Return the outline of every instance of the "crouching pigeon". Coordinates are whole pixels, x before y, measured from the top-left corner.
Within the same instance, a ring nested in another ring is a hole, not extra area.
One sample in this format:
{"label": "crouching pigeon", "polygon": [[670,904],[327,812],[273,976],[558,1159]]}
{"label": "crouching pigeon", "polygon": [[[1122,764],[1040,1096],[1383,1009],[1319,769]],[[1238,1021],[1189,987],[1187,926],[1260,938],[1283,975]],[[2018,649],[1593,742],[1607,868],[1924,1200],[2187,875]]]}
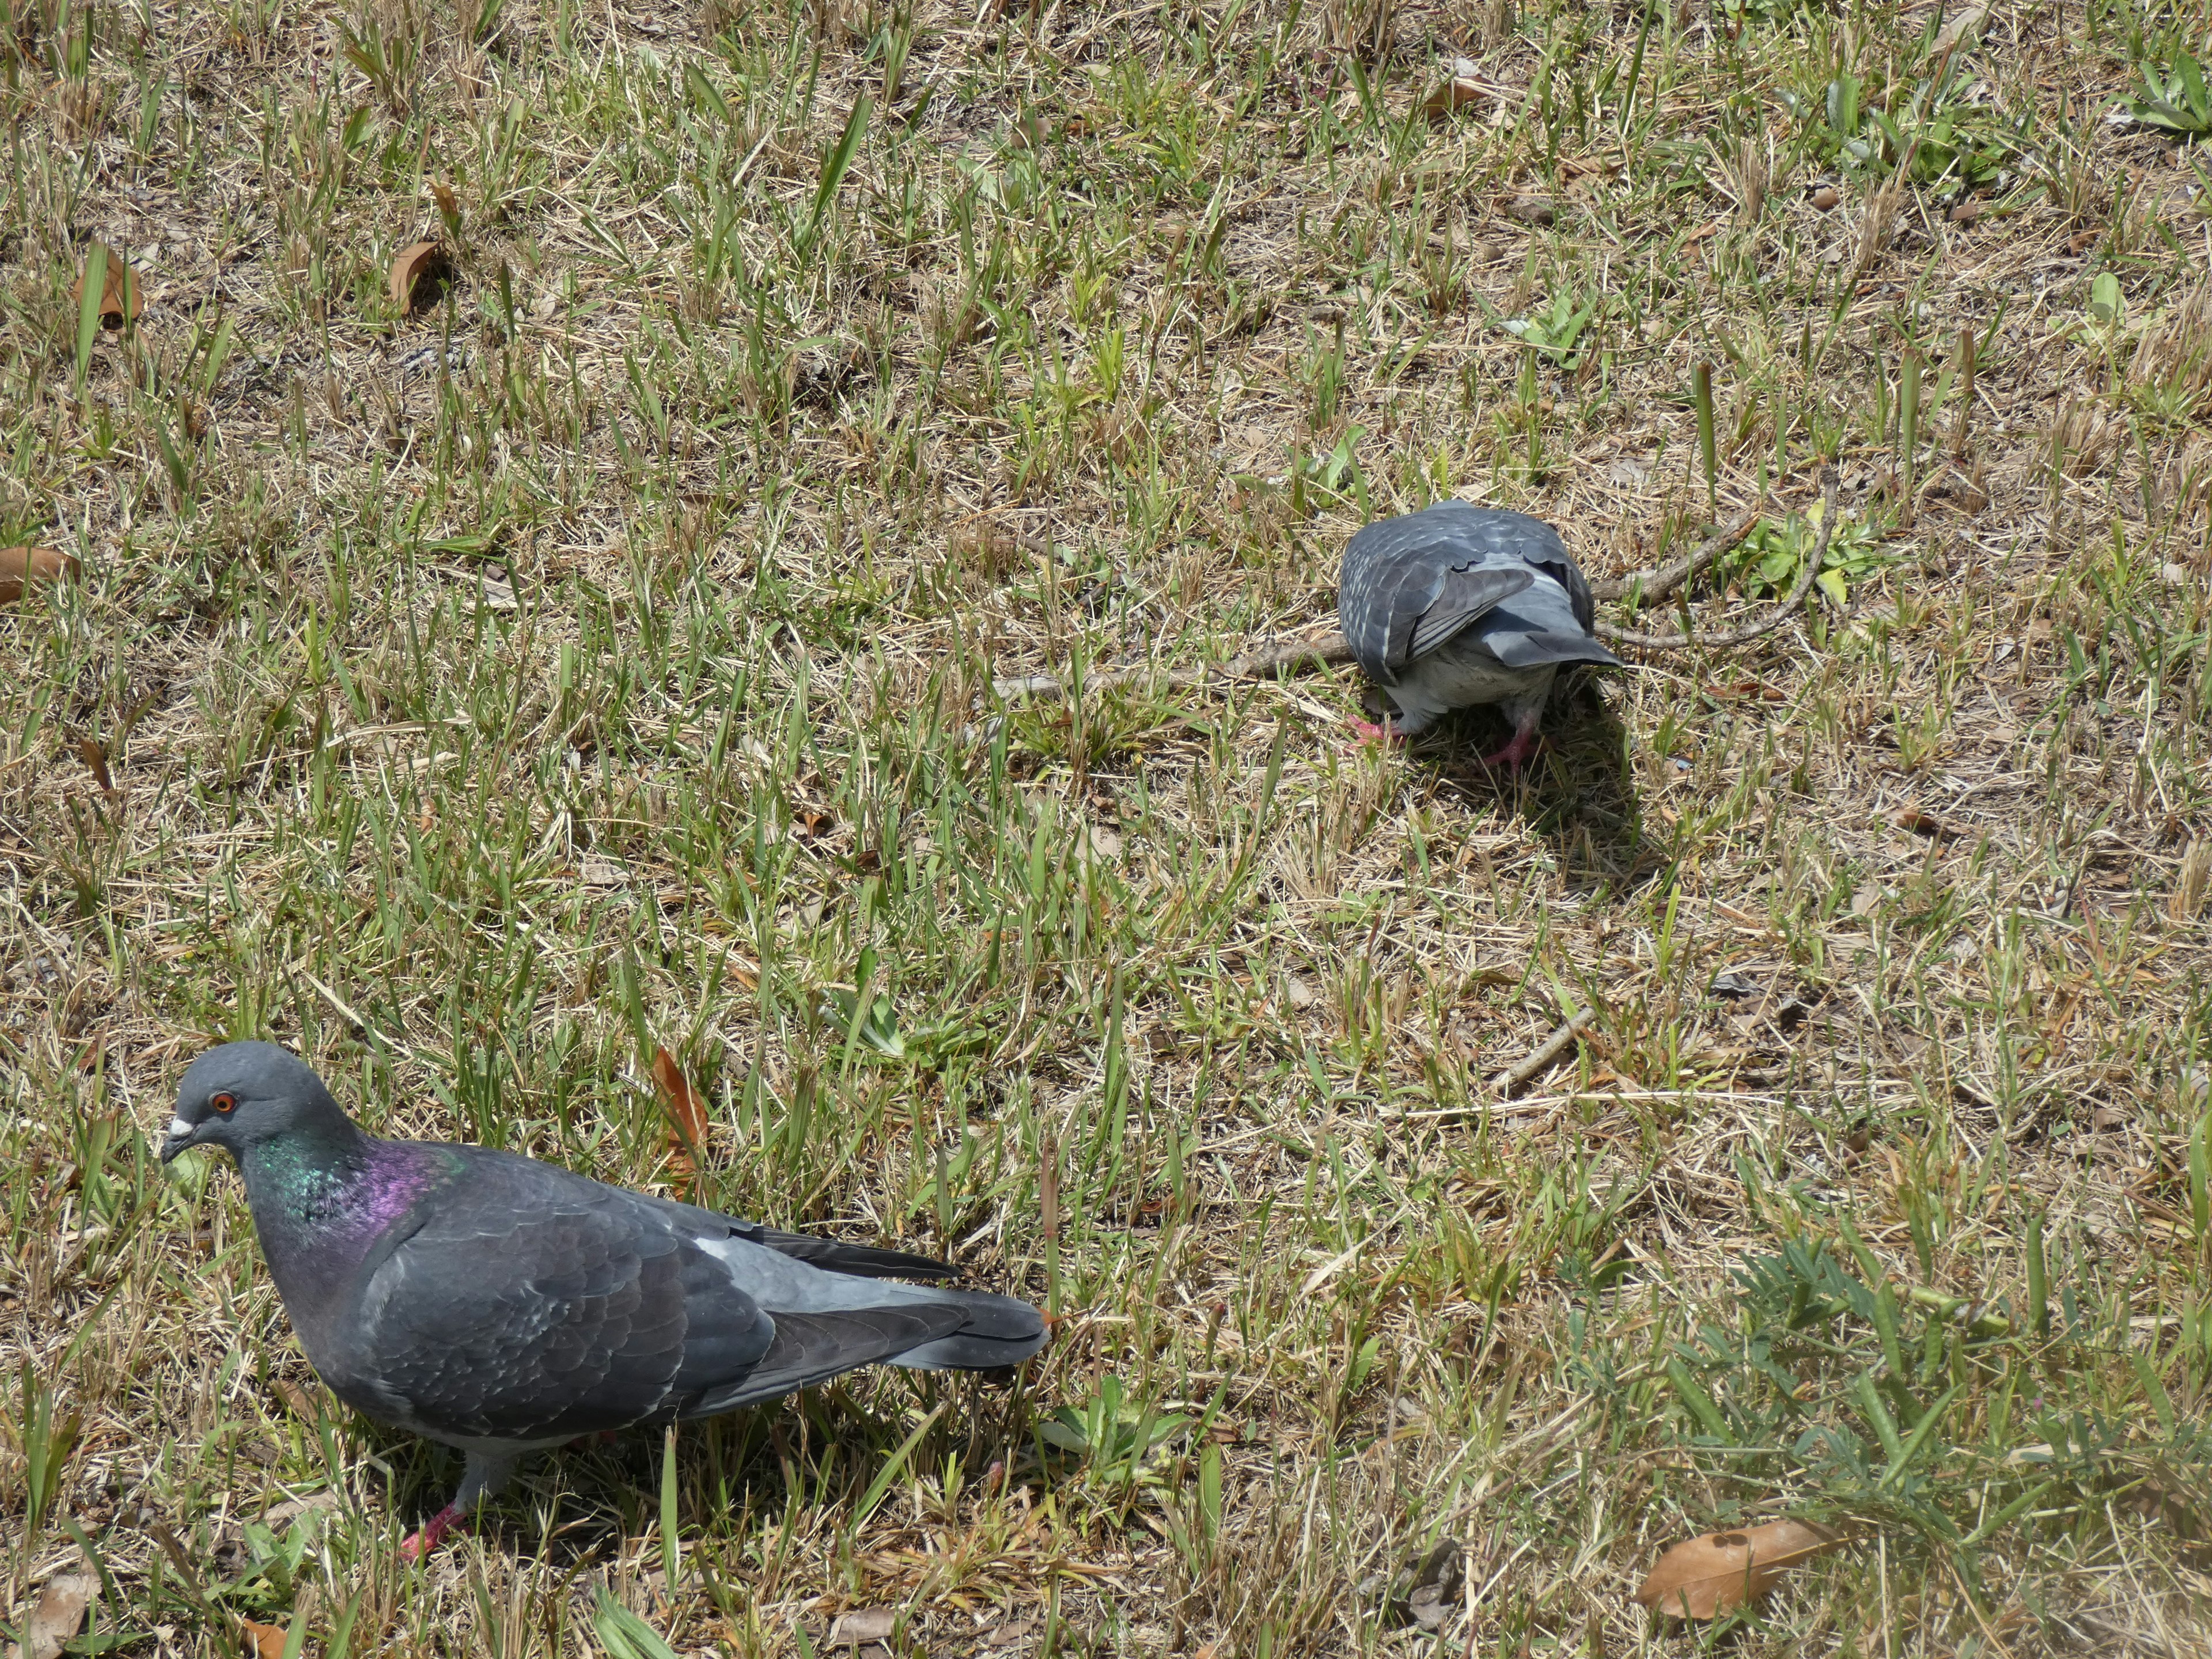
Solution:
{"label": "crouching pigeon", "polygon": [[240,1169],[262,1251],[309,1359],[336,1395],[368,1417],[461,1449],[466,1464],[458,1496],[404,1546],[415,1559],[506,1482],[522,1455],[592,1432],[710,1416],[781,1396],[875,1361],[918,1370],[998,1370],[1033,1355],[1047,1340],[1043,1316],[1024,1301],[895,1279],[951,1278],[953,1268],[924,1257],[781,1232],[682,1203],[623,1190],[522,1156],[464,1145],[381,1140],[356,1127],[308,1066],[274,1044],[241,1041],[212,1049],[186,1069],[161,1158],[204,1145],[223,1147]]}
{"label": "crouching pigeon", "polygon": [[[1451,708],[1498,703],[1514,728],[1510,742],[1484,762],[1516,767],[1531,751],[1541,713],[1560,665],[1581,663],[1620,666],[1621,661],[1591,635],[1595,606],[1588,584],[1552,526],[1517,513],[1445,500],[1422,511],[1370,524],[1352,537],[1343,556],[1338,607],[1343,632],[1360,666],[1395,706],[1397,733],[1417,734]],[[1367,736],[1383,736],[1389,727],[1354,723]]]}

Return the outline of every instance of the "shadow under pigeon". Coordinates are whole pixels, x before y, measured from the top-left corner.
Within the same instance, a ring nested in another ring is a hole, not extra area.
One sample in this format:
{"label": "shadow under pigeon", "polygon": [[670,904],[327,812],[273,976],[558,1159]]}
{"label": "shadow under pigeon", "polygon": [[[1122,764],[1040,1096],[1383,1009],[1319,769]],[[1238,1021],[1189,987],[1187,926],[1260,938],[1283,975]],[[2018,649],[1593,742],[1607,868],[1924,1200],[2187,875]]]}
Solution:
{"label": "shadow under pigeon", "polygon": [[[901,1411],[951,1406],[916,1454],[939,1468],[947,1451],[958,1453],[980,1483],[994,1468],[1018,1465],[1030,1443],[1030,1395],[1017,1382],[980,1380],[954,1393],[933,1376],[902,1377],[872,1403],[832,1382],[805,1393],[679,1425],[677,1452],[680,1529],[695,1542],[715,1520],[694,1508],[697,1499],[729,1500],[742,1512],[772,1523],[786,1512],[793,1477],[809,1504],[823,1499],[824,1477],[836,1474],[828,1501],[848,1509],[907,1434]],[[532,1455],[511,1487],[471,1518],[469,1533],[513,1561],[569,1571],[595,1558],[613,1559],[629,1541],[658,1536],[664,1444],[659,1426],[640,1426],[583,1437],[568,1446]],[[409,1530],[438,1507],[459,1475],[460,1454],[355,1414],[351,1425],[392,1471],[385,1504]],[[1017,1468],[1012,1484],[1032,1482],[1034,1472]],[[742,1541],[725,1532],[714,1540],[718,1548]]]}
{"label": "shadow under pigeon", "polygon": [[1541,748],[1518,774],[1486,768],[1478,757],[1492,748],[1510,725],[1492,708],[1471,709],[1439,724],[1435,740],[1416,743],[1415,756],[1436,766],[1440,782],[1473,806],[1504,801],[1550,845],[1562,878],[1572,891],[1620,890],[1647,880],[1666,866],[1671,856],[1666,846],[1647,836],[1626,756],[1626,732],[1594,677],[1583,672],[1555,696],[1543,720]]}

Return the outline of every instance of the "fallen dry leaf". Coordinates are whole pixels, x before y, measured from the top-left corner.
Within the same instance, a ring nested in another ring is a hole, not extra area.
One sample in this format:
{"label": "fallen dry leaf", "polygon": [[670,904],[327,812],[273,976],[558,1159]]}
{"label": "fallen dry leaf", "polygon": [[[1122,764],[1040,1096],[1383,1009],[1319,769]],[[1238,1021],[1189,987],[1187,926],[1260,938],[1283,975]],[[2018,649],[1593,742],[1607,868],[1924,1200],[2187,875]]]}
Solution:
{"label": "fallen dry leaf", "polygon": [[20,1651],[25,1659],[57,1659],[64,1644],[77,1634],[97,1583],[90,1576],[66,1575],[49,1579],[22,1627]]}
{"label": "fallen dry leaf", "polygon": [[658,1048],[652,1069],[667,1109],[677,1159],[687,1167],[692,1167],[707,1142],[708,1120],[702,1103],[675,1056],[665,1047]]}
{"label": "fallen dry leaf", "polygon": [[451,187],[440,181],[431,181],[429,188],[440,213],[449,223],[458,222],[459,212],[458,199]]}
{"label": "fallen dry leaf", "polygon": [[870,1607],[852,1610],[840,1615],[832,1626],[828,1640],[829,1646],[857,1647],[866,1644],[887,1641],[896,1624],[897,1614],[894,1609],[884,1607]]}
{"label": "fallen dry leaf", "polygon": [[1986,21],[1989,9],[1987,5],[1971,6],[1954,15],[1939,32],[1929,49],[1930,58],[1950,54],[1971,33],[1977,35]]}
{"label": "fallen dry leaf", "polygon": [[1786,1568],[1840,1547],[1850,1540],[1831,1529],[1791,1518],[1747,1528],[1711,1534],[1675,1544],[1662,1554],[1633,1597],[1636,1601],[1670,1617],[1707,1620],[1768,1592]]}
{"label": "fallen dry leaf", "polygon": [[1821,185],[1813,191],[1809,198],[1810,204],[1816,210],[1824,212],[1832,210],[1838,205],[1841,198],[1838,191],[1832,185]]}
{"label": "fallen dry leaf", "polygon": [[1908,805],[1897,810],[1892,816],[1892,822],[1899,828],[1910,833],[1933,839],[1948,839],[1954,837],[1960,833],[1954,827],[1916,805]]}
{"label": "fallen dry leaf", "polygon": [[1980,215],[1983,204],[1979,198],[1969,197],[1952,206],[1948,216],[1951,222],[1962,225],[1972,223]]}
{"label": "fallen dry leaf", "polygon": [[1443,116],[1485,96],[1487,89],[1480,77],[1479,66],[1466,58],[1453,58],[1450,76],[1424,100],[1424,112],[1432,118]]}
{"label": "fallen dry leaf", "polygon": [[[112,331],[136,320],[141,310],[142,298],[137,274],[120,251],[106,247],[106,267],[101,295],[100,319],[102,326]],[[81,270],[72,291],[72,302],[81,308],[88,267]]]}
{"label": "fallen dry leaf", "polygon": [[28,587],[37,583],[56,581],[77,574],[80,562],[72,556],[48,548],[25,545],[0,550],[0,605],[19,601]]}
{"label": "fallen dry leaf", "polygon": [[1026,1619],[1009,1619],[980,1633],[976,1638],[978,1646],[986,1649],[1007,1647],[1025,1640],[1034,1630],[1034,1622]]}
{"label": "fallen dry leaf", "polygon": [[1553,204],[1542,198],[1533,197],[1516,198],[1506,204],[1504,210],[1509,216],[1525,223],[1541,226],[1550,226],[1555,222],[1555,212]]}
{"label": "fallen dry leaf", "polygon": [[280,1377],[272,1383],[273,1389],[289,1410],[297,1416],[312,1420],[324,1414],[326,1396],[318,1389],[313,1389],[289,1377]]}
{"label": "fallen dry leaf", "polygon": [[1416,1566],[1407,1599],[1407,1611],[1413,1621],[1426,1632],[1439,1632],[1457,1609],[1464,1583],[1464,1554],[1457,1540],[1447,1540],[1439,1542]]}
{"label": "fallen dry leaf", "polygon": [[94,739],[88,737],[79,739],[78,745],[80,758],[92,773],[97,784],[104,793],[112,796],[115,793],[105,747]]}
{"label": "fallen dry leaf", "polygon": [[283,1659],[288,1633],[283,1628],[241,1618],[240,1623],[252,1647],[256,1659]]}
{"label": "fallen dry leaf", "polygon": [[450,269],[441,246],[436,241],[422,241],[408,246],[393,259],[390,274],[391,295],[395,307],[404,315],[416,310],[419,301],[430,301],[433,295],[417,291],[422,281]]}

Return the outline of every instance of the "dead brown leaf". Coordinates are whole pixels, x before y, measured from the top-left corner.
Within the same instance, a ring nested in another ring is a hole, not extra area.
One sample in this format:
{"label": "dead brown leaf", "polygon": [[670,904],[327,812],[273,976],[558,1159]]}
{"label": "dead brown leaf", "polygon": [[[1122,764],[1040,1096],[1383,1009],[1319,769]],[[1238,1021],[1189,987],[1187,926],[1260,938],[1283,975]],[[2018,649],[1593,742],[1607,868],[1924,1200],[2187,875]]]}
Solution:
{"label": "dead brown leaf", "polygon": [[453,189],[442,181],[430,181],[429,188],[441,215],[450,223],[459,222],[459,212],[458,199]]}
{"label": "dead brown leaf", "polygon": [[1788,1567],[1839,1547],[1850,1540],[1832,1530],[1802,1520],[1787,1519],[1744,1529],[1711,1534],[1675,1544],[1662,1554],[1632,1599],[1669,1617],[1708,1620],[1765,1595]]}
{"label": "dead brown leaf", "polygon": [[1930,58],[1948,56],[1970,33],[1977,36],[1986,21],[1989,9],[1986,4],[1971,6],[1953,16],[1941,29],[1929,49]]}
{"label": "dead brown leaf", "polygon": [[1450,76],[1424,100],[1423,112],[1432,118],[1440,118],[1484,97],[1489,89],[1480,77],[1479,67],[1470,58],[1455,58],[1452,62]]}
{"label": "dead brown leaf", "polygon": [[255,1659],[283,1659],[288,1634],[283,1628],[242,1618],[240,1623],[248,1639],[252,1645]]}
{"label": "dead brown leaf", "polygon": [[[107,246],[100,303],[100,320],[102,326],[111,330],[120,329],[137,319],[143,302],[137,275],[121,252]],[[72,302],[81,308],[86,280],[89,273],[88,266],[81,270],[72,291]]]}
{"label": "dead brown leaf", "polygon": [[1892,816],[1892,823],[1900,830],[1930,839],[1951,839],[1960,833],[1954,826],[1915,805],[1908,805],[1898,809]]}
{"label": "dead brown leaf", "polygon": [[20,1651],[24,1659],[57,1659],[64,1644],[76,1636],[84,1619],[97,1583],[90,1576],[66,1575],[49,1579],[22,1627]]}
{"label": "dead brown leaf", "polygon": [[1815,189],[1809,198],[1810,204],[1816,210],[1826,212],[1834,209],[1841,200],[1839,191],[1834,186],[1824,185]]}
{"label": "dead brown leaf", "polygon": [[1556,216],[1553,204],[1548,200],[1534,197],[1520,197],[1506,204],[1504,210],[1509,216],[1525,223],[1548,227],[1553,223]]}
{"label": "dead brown leaf", "polygon": [[678,1060],[665,1047],[658,1048],[652,1069],[669,1114],[676,1158],[686,1168],[694,1167],[707,1142],[708,1125],[704,1107]]}
{"label": "dead brown leaf", "polygon": [[393,260],[390,272],[390,292],[394,307],[403,314],[411,313],[420,303],[433,301],[433,291],[441,286],[434,282],[428,290],[420,289],[425,279],[440,276],[451,269],[441,245],[434,241],[420,241],[406,246]]}
{"label": "dead brown leaf", "polygon": [[312,1420],[324,1414],[325,1396],[321,1391],[288,1377],[279,1377],[272,1383],[273,1389],[289,1411],[298,1417]]}
{"label": "dead brown leaf", "polygon": [[896,1610],[886,1607],[870,1607],[852,1610],[840,1615],[832,1626],[828,1640],[829,1646],[858,1647],[866,1644],[887,1641],[898,1619]]}
{"label": "dead brown leaf", "polygon": [[88,737],[79,739],[78,748],[81,759],[92,773],[97,784],[104,793],[112,796],[116,793],[109,767],[106,747],[94,738]]}
{"label": "dead brown leaf", "polygon": [[81,566],[74,556],[49,548],[24,545],[0,550],[0,604],[14,603],[21,599],[27,588],[40,582],[52,582],[76,576]]}

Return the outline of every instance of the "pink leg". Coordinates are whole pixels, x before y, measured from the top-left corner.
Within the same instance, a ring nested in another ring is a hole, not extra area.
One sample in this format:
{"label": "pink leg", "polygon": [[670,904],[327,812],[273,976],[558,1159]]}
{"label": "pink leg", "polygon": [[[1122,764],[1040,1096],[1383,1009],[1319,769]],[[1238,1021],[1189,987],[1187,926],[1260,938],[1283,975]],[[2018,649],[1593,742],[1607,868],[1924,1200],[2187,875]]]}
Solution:
{"label": "pink leg", "polygon": [[465,1529],[468,1518],[457,1504],[449,1504],[431,1517],[418,1532],[404,1540],[399,1548],[403,1558],[410,1563],[419,1563],[434,1552],[447,1532],[457,1528]]}
{"label": "pink leg", "polygon": [[1534,731],[1532,727],[1528,729],[1516,729],[1511,740],[1503,748],[1482,758],[1482,763],[1488,767],[1517,770],[1538,745]]}
{"label": "pink leg", "polygon": [[1400,744],[1406,741],[1404,734],[1389,723],[1377,724],[1354,718],[1348,721],[1353,730],[1364,739]]}

